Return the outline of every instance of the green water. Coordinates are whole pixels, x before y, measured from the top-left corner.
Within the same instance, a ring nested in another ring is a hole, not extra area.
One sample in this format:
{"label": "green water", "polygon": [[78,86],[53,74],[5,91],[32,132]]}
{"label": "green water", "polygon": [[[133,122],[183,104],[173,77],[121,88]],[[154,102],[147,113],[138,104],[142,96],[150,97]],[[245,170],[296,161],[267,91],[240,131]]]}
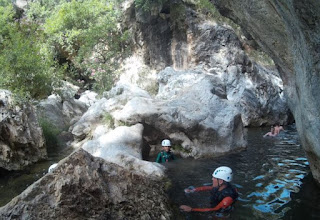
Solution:
{"label": "green water", "polygon": [[[234,172],[234,179],[233,183],[237,186],[240,196],[229,219],[235,219],[239,220],[244,219],[283,219],[287,220],[314,219],[320,219],[320,190],[315,183],[310,174],[309,166],[302,148],[300,145],[297,133],[293,127],[287,127],[285,132],[278,137],[274,138],[264,138],[261,136],[269,130],[265,128],[248,129],[248,149],[239,153],[213,159],[201,159],[197,160],[189,159],[179,159],[173,162],[166,164],[167,168],[167,173],[173,184],[168,193],[173,206],[178,210],[178,207],[183,204],[195,207],[208,207],[209,203],[209,195],[204,192],[191,194],[185,194],[183,190],[189,186],[199,186],[211,183],[211,175],[214,169],[219,166],[230,166]],[[13,172],[1,176],[0,181],[0,207],[9,202],[12,198],[18,195],[30,185],[47,173],[48,167],[68,155],[70,151],[56,149],[50,151],[48,160],[40,162],[34,165],[29,167],[23,172]],[[214,219],[214,213],[179,213],[178,211],[174,219]]]}
{"label": "green water", "polygon": [[48,160],[41,161],[28,167],[22,171],[7,172],[1,174],[0,183],[0,207],[6,204],[11,201],[11,199],[18,195],[22,192],[30,185],[39,179],[46,174],[50,165],[57,162],[65,157],[70,153],[71,153],[72,149],[68,149],[65,146],[61,147],[57,147],[48,151]]}
{"label": "green water", "polygon": [[[173,186],[169,191],[169,195],[172,201],[174,207],[178,207],[183,204],[193,207],[200,207],[205,208],[209,207],[209,193],[205,192],[189,194],[185,194],[183,190],[189,186],[200,186],[210,184],[213,170],[219,166],[228,166],[232,168],[234,172],[234,183],[238,189],[240,196],[229,219],[297,219],[320,219],[320,198],[320,190],[315,185],[313,180],[310,176],[309,165],[299,141],[297,133],[293,127],[290,127],[278,137],[274,138],[262,138],[263,134],[267,132],[267,128],[248,129],[248,149],[240,153],[229,155],[214,159],[203,159],[199,160],[185,159],[180,159],[172,163],[167,164],[169,178],[172,180]],[[193,213],[181,213],[175,218],[180,219],[214,219],[214,213]],[[313,202],[310,202],[310,194],[314,195]]]}

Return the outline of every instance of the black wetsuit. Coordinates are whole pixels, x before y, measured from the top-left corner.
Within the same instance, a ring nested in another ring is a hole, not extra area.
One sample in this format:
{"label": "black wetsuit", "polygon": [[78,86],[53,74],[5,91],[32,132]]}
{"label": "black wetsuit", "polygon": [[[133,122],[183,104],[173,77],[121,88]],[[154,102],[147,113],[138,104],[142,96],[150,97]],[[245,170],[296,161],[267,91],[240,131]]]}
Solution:
{"label": "black wetsuit", "polygon": [[[229,183],[224,183],[227,184],[227,187],[220,191],[219,190],[218,191],[219,187],[212,188],[212,189],[210,192],[210,201],[211,207],[216,207],[223,199],[227,197],[231,197],[235,202],[238,197],[238,193],[236,189]],[[223,211],[222,209],[221,211]]]}

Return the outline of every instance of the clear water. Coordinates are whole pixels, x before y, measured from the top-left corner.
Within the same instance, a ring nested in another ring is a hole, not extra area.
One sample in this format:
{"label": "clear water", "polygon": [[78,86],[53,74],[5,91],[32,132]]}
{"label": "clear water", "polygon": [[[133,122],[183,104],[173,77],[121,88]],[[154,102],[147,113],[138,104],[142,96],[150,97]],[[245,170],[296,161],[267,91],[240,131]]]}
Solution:
{"label": "clear water", "polygon": [[[245,151],[235,154],[228,155],[220,158],[195,160],[191,159],[179,159],[165,165],[168,166],[168,175],[172,182],[172,186],[169,191],[169,196],[174,207],[176,207],[177,213],[174,219],[214,219],[214,213],[180,213],[177,208],[183,204],[195,207],[208,207],[209,201],[209,196],[207,192],[195,193],[188,195],[184,193],[183,189],[189,186],[198,186],[211,184],[211,174],[216,167],[224,165],[229,166],[234,170],[234,183],[238,188],[240,195],[239,201],[236,202],[234,210],[229,219],[245,220],[252,219],[283,219],[287,220],[316,219],[320,219],[320,190],[312,178],[305,155],[300,145],[298,137],[294,127],[287,127],[285,132],[278,137],[274,138],[269,137],[265,138],[261,137],[269,130],[265,128],[248,129],[248,147]],[[70,153],[67,151],[59,151],[59,149],[53,149],[49,154],[49,159],[29,167],[26,171],[9,173],[0,177],[0,207],[9,202],[12,198],[18,195],[30,185],[47,173],[47,170],[50,165],[58,161]]]}
{"label": "clear water", "polygon": [[[198,186],[211,184],[212,173],[215,168],[219,166],[228,166],[232,168],[234,172],[234,184],[238,189],[240,196],[229,219],[320,219],[320,190],[315,184],[310,174],[308,162],[300,145],[298,136],[294,127],[287,127],[285,132],[281,133],[278,137],[262,137],[268,130],[264,128],[248,129],[248,149],[242,152],[213,159],[203,159],[199,160],[187,159],[180,159],[166,165],[168,174],[173,184],[169,191],[169,195],[174,206],[178,207],[183,204],[193,207],[209,207],[209,192],[204,192],[189,194],[185,194],[183,190],[189,186]],[[180,213],[179,219],[213,219],[215,213]],[[310,203],[311,197],[316,203]],[[304,189],[308,186],[308,190]]]}
{"label": "clear water", "polygon": [[71,149],[64,146],[57,146],[48,150],[48,160],[41,161],[28,167],[22,171],[18,171],[1,173],[0,182],[0,207],[6,204],[11,201],[11,199],[23,192],[27,187],[39,179],[47,173],[50,165],[58,162],[69,154],[71,153]]}

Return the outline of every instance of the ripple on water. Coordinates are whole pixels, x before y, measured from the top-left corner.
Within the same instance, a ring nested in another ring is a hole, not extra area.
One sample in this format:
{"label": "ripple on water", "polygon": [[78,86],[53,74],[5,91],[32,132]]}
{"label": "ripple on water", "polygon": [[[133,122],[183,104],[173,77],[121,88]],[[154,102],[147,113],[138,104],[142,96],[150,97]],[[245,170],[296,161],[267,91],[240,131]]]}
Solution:
{"label": "ripple on water", "polygon": [[[229,166],[234,170],[234,183],[238,189],[240,196],[232,214],[233,219],[276,219],[283,218],[291,209],[292,193],[297,193],[301,188],[303,178],[310,172],[308,163],[303,150],[300,145],[297,133],[294,129],[288,130],[280,136],[276,138],[261,138],[265,131],[264,129],[248,129],[248,149],[238,154],[230,155],[213,159],[204,159],[200,160],[182,159],[171,164],[168,170],[168,174],[174,184],[170,192],[171,198],[177,206],[184,204],[194,207],[209,207],[209,195],[204,193],[186,196],[182,190],[190,185],[195,186],[202,185],[211,181],[211,173],[217,167],[222,165]],[[187,215],[186,219],[207,219],[212,215],[208,214],[191,213]],[[294,219],[294,215],[289,218]]]}

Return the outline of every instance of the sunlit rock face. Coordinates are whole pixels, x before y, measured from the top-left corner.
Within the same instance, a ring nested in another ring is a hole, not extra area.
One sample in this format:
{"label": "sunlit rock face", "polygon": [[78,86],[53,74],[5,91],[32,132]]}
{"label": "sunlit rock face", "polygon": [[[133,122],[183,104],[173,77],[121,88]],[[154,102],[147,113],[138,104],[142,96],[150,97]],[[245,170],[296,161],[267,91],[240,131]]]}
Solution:
{"label": "sunlit rock face", "polygon": [[26,166],[36,162],[47,157],[47,153],[45,145],[45,141],[43,135],[42,130],[39,126],[34,107],[27,103],[19,105],[14,102],[12,95],[9,91],[4,90],[0,90],[0,168],[8,170],[21,170]]}
{"label": "sunlit rock face", "polygon": [[292,110],[295,119],[302,144],[306,152],[314,178],[320,183],[320,150],[319,146],[320,138],[320,122],[319,118],[320,112],[320,74],[320,48],[320,2],[312,0],[300,1],[278,1],[274,0],[270,1],[244,0],[212,0],[223,15],[229,17],[244,28],[275,61],[281,74],[290,109]]}
{"label": "sunlit rock face", "polygon": [[52,94],[47,99],[43,100],[37,105],[37,109],[38,113],[42,119],[47,121],[60,130],[65,130],[79,120],[82,115],[86,112],[87,108],[87,104],[81,101],[72,98],[67,100],[62,99],[59,95]]}
{"label": "sunlit rock face", "polygon": [[[123,164],[127,160],[132,160],[142,168],[146,167],[142,162],[138,163],[137,159],[141,158],[142,137],[149,145],[158,145],[161,139],[165,137],[170,137],[174,143],[184,149],[181,155],[194,157],[213,156],[235,150],[246,148],[245,136],[241,119],[241,115],[235,105],[224,98],[225,93],[212,85],[213,76],[195,72],[177,72],[169,67],[160,74],[162,81],[172,73],[176,78],[172,77],[170,87],[174,84],[179,84],[179,77],[184,79],[185,89],[179,87],[169,88],[170,91],[175,89],[177,94],[173,95],[169,92],[162,92],[155,98],[149,96],[147,92],[132,85],[119,84],[106,94],[104,98],[94,104],[88,110],[74,126],[71,131],[76,137],[73,146],[82,146],[92,154],[103,158],[111,156],[115,163]],[[117,127],[122,124],[135,125],[128,128],[124,126]],[[128,158],[120,157],[125,154]]]}
{"label": "sunlit rock face", "polygon": [[[142,124],[137,124],[129,127],[125,126],[120,126],[108,132],[100,126],[95,130],[93,139],[88,141],[83,144],[82,148],[94,156],[102,158],[108,161],[119,165],[129,170],[133,167],[135,167],[135,172],[150,176],[159,177],[164,176],[164,167],[158,164],[142,160],[143,142],[143,132],[144,128]],[[98,132],[99,129],[106,131]]]}
{"label": "sunlit rock face", "polygon": [[215,76],[214,86],[218,85],[225,90],[226,99],[232,103],[235,103],[241,113],[243,124],[246,126],[259,126],[269,124],[273,124],[277,122],[284,124],[288,122],[289,111],[286,102],[285,98],[282,92],[283,88],[282,82],[277,71],[270,70],[256,63],[250,59],[243,50],[242,44],[235,33],[232,28],[206,22],[198,24],[193,24],[193,29],[190,56],[194,63],[200,65],[204,72]]}
{"label": "sunlit rock face", "polygon": [[128,100],[134,97],[142,97],[151,98],[151,96],[144,90],[132,85],[127,85],[119,84],[110,91],[104,94],[105,98],[100,99],[91,106],[89,108],[74,125],[69,128],[74,136],[75,140],[75,147],[80,146],[90,138],[94,136],[94,132],[100,125],[104,125],[104,133],[115,128],[113,127],[119,126],[110,113],[118,109],[122,109]]}
{"label": "sunlit rock face", "polygon": [[148,176],[135,173],[135,166],[130,170],[104,160],[100,158],[96,158],[85,151],[81,149],[60,162],[53,172],[49,173],[30,186],[22,193],[6,205],[0,208],[0,219],[108,219],[172,219],[172,211],[165,193],[165,180],[160,178],[152,178]]}
{"label": "sunlit rock face", "polygon": [[[129,101],[121,109],[110,112],[115,119],[130,124],[141,123],[145,125],[150,134],[157,133],[161,136],[170,138],[175,145],[180,146],[184,149],[179,153],[183,156],[199,157],[208,156],[215,156],[220,154],[245,148],[246,144],[241,115],[234,103],[228,101],[223,87],[216,83],[216,77],[199,71],[176,71],[171,68],[167,68],[158,74],[160,86],[158,95],[154,98],[140,97],[131,97]],[[155,142],[159,136],[151,135],[145,138],[150,142]]]}
{"label": "sunlit rock face", "polygon": [[[89,106],[95,101],[88,97],[88,92],[84,94],[82,99],[74,99],[75,95],[80,88],[67,82],[63,82],[61,87],[55,89],[56,94],[52,94],[46,99],[42,100],[38,103],[37,108],[38,114],[41,119],[49,123],[54,127],[61,131],[65,130],[79,120],[82,115],[87,111],[88,106]],[[90,94],[91,96],[94,94]]]}
{"label": "sunlit rock face", "polygon": [[[257,64],[248,57],[244,51],[243,46],[235,32],[230,26],[219,24],[205,20],[195,9],[194,2],[190,1],[188,5],[181,2],[170,3],[171,1],[164,5],[156,7],[150,12],[144,12],[132,7],[127,9],[126,16],[130,18],[130,27],[134,29],[136,45],[146,64],[155,69],[160,70],[168,66],[172,67],[176,70],[192,70],[196,69],[208,74],[214,75],[219,81],[215,82],[225,87],[225,94],[230,102],[234,102],[240,110],[243,124],[245,126],[260,126],[273,124],[277,122],[281,124],[285,124],[289,123],[290,112],[283,94],[283,87],[282,82],[277,71],[269,69]],[[133,72],[138,68],[133,68],[133,71],[126,72]]]}

